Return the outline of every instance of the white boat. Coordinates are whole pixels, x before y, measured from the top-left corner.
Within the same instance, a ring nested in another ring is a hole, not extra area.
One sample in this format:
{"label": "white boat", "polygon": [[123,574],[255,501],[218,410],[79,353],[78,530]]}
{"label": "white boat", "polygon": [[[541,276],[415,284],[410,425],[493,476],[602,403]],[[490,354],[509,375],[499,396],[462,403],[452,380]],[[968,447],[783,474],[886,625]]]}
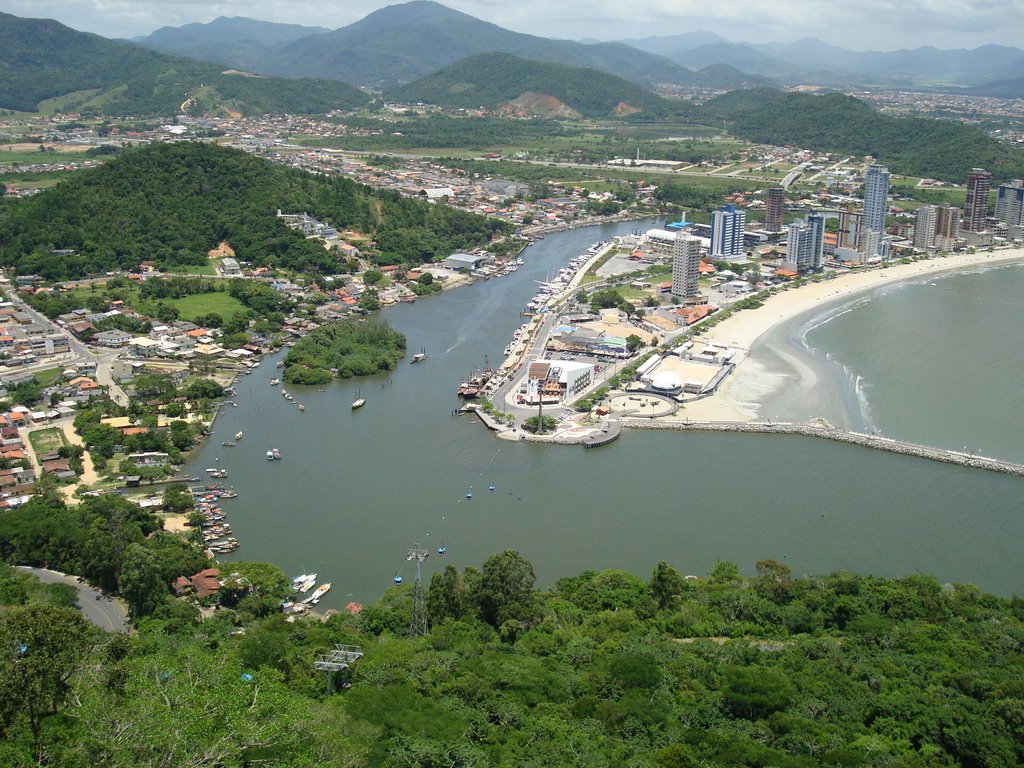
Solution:
{"label": "white boat", "polygon": [[316,583],[316,576],[315,574],[308,578],[297,588],[300,593],[307,593]]}
{"label": "white boat", "polygon": [[300,412],[301,412],[305,410],[305,406],[303,404],[299,403],[298,408]]}
{"label": "white boat", "polygon": [[365,405],[366,399],[360,395],[359,391],[357,388],[356,397],[351,406],[353,410],[361,407]]}
{"label": "white boat", "polygon": [[272,386],[276,386],[280,384],[280,380],[277,378],[271,378],[270,381],[270,385]]}
{"label": "white boat", "polygon": [[240,431],[236,433],[234,437],[235,441],[237,441],[241,440],[243,436],[243,433],[244,432]]}
{"label": "white boat", "polygon": [[318,574],[316,573],[309,574],[304,574],[297,576],[292,579],[292,585],[296,590],[304,583],[310,579],[314,579],[314,584]]}
{"label": "white boat", "polygon": [[284,366],[284,362],[283,360],[279,360],[278,362],[277,360],[276,366],[277,368],[281,368]]}
{"label": "white boat", "polygon": [[276,459],[273,450],[267,450],[266,453],[266,457],[268,461],[272,461]]}
{"label": "white boat", "polygon": [[315,605],[326,593],[331,587],[331,583],[326,583],[316,588],[312,596],[311,603]]}

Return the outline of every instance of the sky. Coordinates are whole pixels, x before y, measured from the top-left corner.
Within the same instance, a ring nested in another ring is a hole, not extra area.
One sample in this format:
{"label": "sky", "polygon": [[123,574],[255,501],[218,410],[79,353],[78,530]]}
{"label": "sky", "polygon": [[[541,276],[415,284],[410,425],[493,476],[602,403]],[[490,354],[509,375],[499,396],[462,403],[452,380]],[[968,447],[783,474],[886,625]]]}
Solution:
{"label": "sky", "polygon": [[[852,50],[890,50],[931,45],[942,48],[971,48],[990,43],[1020,46],[1024,35],[1024,3],[1014,0],[859,0],[843,3],[832,0],[649,0],[637,3],[620,0],[447,0],[442,4],[511,30],[548,37],[607,40],[668,35],[708,30],[736,42],[788,42],[811,36]],[[129,38],[148,34],[160,27],[210,21],[219,16],[242,16],[269,21],[336,28],[353,23],[376,9],[392,3],[385,0],[0,0],[0,11],[24,17],[53,18],[72,28],[114,38]]]}

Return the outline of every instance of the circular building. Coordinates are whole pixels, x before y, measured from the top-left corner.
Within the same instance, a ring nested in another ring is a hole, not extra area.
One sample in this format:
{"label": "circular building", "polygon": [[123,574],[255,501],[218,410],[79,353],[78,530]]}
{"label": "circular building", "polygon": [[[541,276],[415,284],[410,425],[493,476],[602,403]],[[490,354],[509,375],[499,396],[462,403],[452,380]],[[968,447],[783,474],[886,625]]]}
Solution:
{"label": "circular building", "polygon": [[679,394],[682,390],[683,384],[681,377],[676,373],[671,371],[662,371],[655,374],[651,380],[651,389],[656,392],[671,395]]}

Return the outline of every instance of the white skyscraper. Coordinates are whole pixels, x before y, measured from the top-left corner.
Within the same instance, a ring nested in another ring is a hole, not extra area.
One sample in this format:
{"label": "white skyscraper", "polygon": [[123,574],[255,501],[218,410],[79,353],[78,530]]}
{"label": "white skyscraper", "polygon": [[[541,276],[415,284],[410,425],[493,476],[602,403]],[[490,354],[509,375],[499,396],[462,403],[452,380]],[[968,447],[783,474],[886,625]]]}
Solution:
{"label": "white skyscraper", "polygon": [[745,226],[745,211],[737,210],[735,205],[729,204],[712,213],[710,257],[720,257],[739,256],[745,253],[743,234]]}
{"label": "white skyscraper", "polygon": [[914,247],[921,250],[932,249],[935,245],[935,237],[938,219],[938,206],[923,206],[917,210],[914,231]]}
{"label": "white skyscraper", "polygon": [[799,272],[813,271],[821,268],[823,263],[824,215],[817,213],[810,213],[801,221],[793,222],[789,228],[787,247],[787,261],[794,263]]}
{"label": "white skyscraper", "polygon": [[1016,179],[1007,183],[1001,184],[998,189],[995,211],[995,219],[1010,226],[1024,224],[1024,180]]}
{"label": "white skyscraper", "polygon": [[684,298],[690,298],[698,295],[698,283],[700,259],[700,239],[680,232],[676,236],[672,253],[672,294]]}
{"label": "white skyscraper", "polygon": [[890,179],[890,173],[887,167],[877,164],[873,164],[868,167],[865,181],[864,204],[864,229],[880,233],[884,232],[886,215],[888,210],[888,195]]}

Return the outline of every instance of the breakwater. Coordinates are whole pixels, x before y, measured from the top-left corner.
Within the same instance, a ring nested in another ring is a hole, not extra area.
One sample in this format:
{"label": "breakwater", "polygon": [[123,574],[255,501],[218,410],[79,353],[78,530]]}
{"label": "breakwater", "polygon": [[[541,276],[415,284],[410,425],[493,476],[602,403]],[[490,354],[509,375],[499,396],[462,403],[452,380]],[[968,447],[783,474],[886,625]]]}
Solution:
{"label": "breakwater", "polygon": [[1017,476],[1024,476],[1024,465],[999,459],[929,446],[873,435],[843,430],[827,424],[807,424],[760,422],[736,422],[654,421],[643,419],[622,419],[622,427],[634,429],[655,429],[699,432],[704,431],[796,435],[820,438],[956,465]]}

